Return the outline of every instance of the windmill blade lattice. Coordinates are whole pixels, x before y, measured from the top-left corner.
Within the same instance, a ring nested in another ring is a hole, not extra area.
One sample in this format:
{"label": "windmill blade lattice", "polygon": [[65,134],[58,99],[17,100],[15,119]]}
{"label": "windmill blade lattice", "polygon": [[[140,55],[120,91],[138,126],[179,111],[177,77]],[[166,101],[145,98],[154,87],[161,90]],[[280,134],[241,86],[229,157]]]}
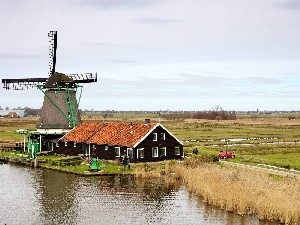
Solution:
{"label": "windmill blade lattice", "polygon": [[23,90],[35,88],[38,86],[36,85],[40,85],[46,82],[47,80],[47,78],[25,78],[23,79],[2,79],[3,87],[4,89],[9,90],[9,89],[16,90]]}
{"label": "windmill blade lattice", "polygon": [[48,33],[49,43],[49,74],[49,78],[53,73],[54,75],[56,63],[56,58],[57,40],[57,31],[51,31]]}

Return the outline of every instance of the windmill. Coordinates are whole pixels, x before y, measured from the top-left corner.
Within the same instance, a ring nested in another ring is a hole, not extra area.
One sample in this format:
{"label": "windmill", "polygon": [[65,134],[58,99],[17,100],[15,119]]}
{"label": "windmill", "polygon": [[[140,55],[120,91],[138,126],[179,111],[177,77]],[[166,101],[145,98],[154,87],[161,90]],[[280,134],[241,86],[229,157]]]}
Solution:
{"label": "windmill", "polygon": [[[86,83],[97,82],[97,73],[71,74],[66,74],[60,73],[55,71],[56,61],[57,39],[57,31],[51,31],[48,33],[49,43],[49,72],[48,77],[42,78],[9,79],[2,79],[3,87],[8,90],[10,89],[17,90],[25,90],[35,88],[37,88],[44,93],[44,100],[39,120],[36,127],[38,129],[34,132],[31,132],[29,136],[32,140],[38,141],[39,147],[35,147],[41,149],[41,143],[54,138],[55,135],[63,135],[81,122],[78,106],[79,106],[83,86],[81,84]],[[75,94],[80,91],[78,101]]]}

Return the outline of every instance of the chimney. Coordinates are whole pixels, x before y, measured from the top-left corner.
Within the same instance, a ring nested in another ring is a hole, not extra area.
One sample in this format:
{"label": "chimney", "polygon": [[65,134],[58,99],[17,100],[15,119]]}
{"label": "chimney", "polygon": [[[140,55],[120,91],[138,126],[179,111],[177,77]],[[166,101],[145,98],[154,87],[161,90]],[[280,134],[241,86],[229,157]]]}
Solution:
{"label": "chimney", "polygon": [[145,119],[145,124],[150,124],[150,119]]}

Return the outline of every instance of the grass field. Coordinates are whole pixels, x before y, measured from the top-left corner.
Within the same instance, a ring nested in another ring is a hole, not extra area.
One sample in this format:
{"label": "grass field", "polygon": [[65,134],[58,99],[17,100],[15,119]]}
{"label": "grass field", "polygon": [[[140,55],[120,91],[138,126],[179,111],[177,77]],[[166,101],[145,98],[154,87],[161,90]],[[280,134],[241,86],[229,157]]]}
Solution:
{"label": "grass field", "polygon": [[[244,114],[246,115],[238,115],[238,120],[226,121],[212,121],[204,120],[182,119],[168,120],[160,117],[160,122],[164,126],[184,144],[184,150],[186,154],[190,154],[194,148],[198,148],[200,154],[212,154],[216,155],[220,150],[226,149],[229,151],[234,151],[237,157],[234,161],[248,163],[262,163],[300,170],[300,120],[298,114],[277,114],[257,115],[254,119],[252,115]],[[34,130],[38,119],[37,117],[29,117],[25,118],[0,118],[0,142],[9,140],[20,141],[21,136],[14,131],[18,129],[27,129]],[[113,114],[109,117],[104,118],[103,114],[86,114],[81,116],[83,121],[128,122],[136,122],[141,123],[147,118],[151,119],[151,122],[159,122],[158,114]],[[294,117],[294,120],[289,120],[288,117]],[[226,145],[225,139],[229,140]]]}

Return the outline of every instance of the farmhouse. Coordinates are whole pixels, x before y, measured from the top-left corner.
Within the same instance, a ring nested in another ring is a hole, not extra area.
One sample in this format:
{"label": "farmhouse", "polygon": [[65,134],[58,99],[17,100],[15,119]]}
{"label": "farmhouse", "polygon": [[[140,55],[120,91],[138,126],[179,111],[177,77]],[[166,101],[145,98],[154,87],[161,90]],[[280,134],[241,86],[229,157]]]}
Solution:
{"label": "farmhouse", "polygon": [[22,117],[26,117],[26,113],[25,110],[0,110],[0,117],[8,117],[13,118]]}
{"label": "farmhouse", "polygon": [[81,154],[87,156],[95,155],[100,159],[113,160],[118,159],[125,153],[127,155],[131,162],[141,162],[160,161],[166,159],[179,159],[183,157],[183,145],[178,139],[159,123],[146,123],[142,124],[132,123],[110,123],[86,122],[77,126],[61,138],[59,140],[53,147],[53,152],[68,155],[77,155]]}

